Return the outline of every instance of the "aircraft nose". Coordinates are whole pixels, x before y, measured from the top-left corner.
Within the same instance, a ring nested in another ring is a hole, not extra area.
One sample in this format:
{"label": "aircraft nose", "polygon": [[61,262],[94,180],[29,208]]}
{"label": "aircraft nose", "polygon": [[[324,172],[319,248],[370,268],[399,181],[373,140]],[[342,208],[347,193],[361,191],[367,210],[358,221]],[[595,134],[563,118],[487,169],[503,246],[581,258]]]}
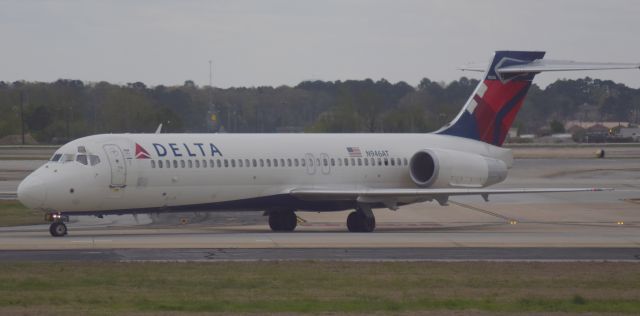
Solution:
{"label": "aircraft nose", "polygon": [[41,207],[44,203],[46,198],[46,189],[44,183],[40,178],[30,175],[21,182],[18,187],[17,191],[17,195],[20,202],[26,206],[30,208],[37,208]]}

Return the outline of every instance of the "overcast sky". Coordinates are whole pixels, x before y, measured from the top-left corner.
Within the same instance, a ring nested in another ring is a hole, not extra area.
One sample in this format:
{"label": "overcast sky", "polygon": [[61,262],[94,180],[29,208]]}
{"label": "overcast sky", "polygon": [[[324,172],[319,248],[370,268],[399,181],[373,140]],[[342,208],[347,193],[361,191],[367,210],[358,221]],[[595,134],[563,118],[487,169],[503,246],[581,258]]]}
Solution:
{"label": "overcast sky", "polygon": [[[12,1],[0,0],[0,80],[54,81],[60,78],[121,83],[141,81],[149,85],[176,85],[190,79],[203,86],[209,83],[209,60],[213,60],[213,86],[294,85],[304,80],[386,79],[392,82],[403,81],[416,86],[423,77],[439,81],[451,81],[463,75],[478,78],[479,74],[459,72],[456,67],[471,62],[485,62],[495,49],[522,49],[547,50],[547,58],[589,61],[640,62],[640,1],[607,0],[447,1],[352,1],[346,0],[324,1],[238,1]],[[571,78],[589,76],[621,82],[635,88],[640,87],[640,71],[618,71],[569,73],[559,75]],[[558,73],[539,75],[535,82],[544,85],[558,78]]]}

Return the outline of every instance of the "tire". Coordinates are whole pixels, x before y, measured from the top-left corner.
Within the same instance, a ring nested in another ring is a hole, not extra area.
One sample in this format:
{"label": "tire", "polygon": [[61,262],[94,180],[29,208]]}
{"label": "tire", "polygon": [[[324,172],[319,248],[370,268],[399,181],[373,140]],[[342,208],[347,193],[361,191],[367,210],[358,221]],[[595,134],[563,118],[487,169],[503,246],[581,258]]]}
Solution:
{"label": "tire", "polygon": [[375,216],[368,217],[361,212],[355,211],[350,213],[347,219],[347,227],[350,232],[374,232],[376,225]]}
{"label": "tire", "polygon": [[361,225],[362,231],[363,232],[368,232],[366,233],[372,232],[375,230],[376,224],[375,217],[368,217],[362,216],[363,218],[362,227]]}
{"label": "tire", "polygon": [[272,231],[294,231],[297,225],[297,217],[294,211],[281,211],[279,212],[271,212],[269,215],[269,225]]}
{"label": "tire", "polygon": [[61,222],[55,222],[50,225],[50,234],[54,237],[62,237],[66,235],[67,235],[67,228],[65,224]]}
{"label": "tire", "polygon": [[269,214],[269,218],[268,219],[269,225],[272,231],[280,231],[281,229],[281,222],[280,218],[279,213],[274,212]]}
{"label": "tire", "polygon": [[347,218],[347,227],[350,232],[361,232],[362,230],[360,226],[361,224],[361,219],[359,218],[364,217],[359,213],[355,211],[349,214]]}

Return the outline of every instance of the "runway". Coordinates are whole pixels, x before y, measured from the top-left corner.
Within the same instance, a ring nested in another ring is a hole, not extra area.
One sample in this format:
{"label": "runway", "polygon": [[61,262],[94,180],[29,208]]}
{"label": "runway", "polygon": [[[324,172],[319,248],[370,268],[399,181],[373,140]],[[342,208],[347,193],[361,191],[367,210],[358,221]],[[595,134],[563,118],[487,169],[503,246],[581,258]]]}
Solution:
{"label": "runway", "polygon": [[[155,214],[140,216],[73,217],[69,226],[69,236],[58,238],[49,237],[48,224],[0,228],[0,260],[106,260],[117,261],[154,260],[183,261],[244,260],[519,260],[527,261],[582,260],[621,260],[637,262],[640,245],[640,159],[634,158],[614,159],[518,159],[507,180],[495,187],[613,187],[616,191],[561,194],[542,194],[491,196],[488,203],[477,197],[455,197],[448,206],[426,203],[406,206],[397,211],[375,210],[377,228],[374,233],[348,233],[344,224],[348,212],[324,213],[299,212],[300,224],[294,233],[275,233],[270,231],[261,212],[236,212],[181,214]],[[37,167],[38,161],[9,160],[0,162],[0,191],[11,191],[28,170]]]}
{"label": "runway", "polygon": [[636,248],[312,248],[253,248],[245,249],[223,248],[213,248],[211,249],[117,249],[95,250],[68,250],[0,251],[0,262],[25,261],[67,262],[71,261],[152,262],[215,262],[238,261],[303,261],[307,260],[328,261],[358,261],[379,262],[412,261],[452,262],[469,261],[547,262],[629,262],[640,263],[640,249]]}

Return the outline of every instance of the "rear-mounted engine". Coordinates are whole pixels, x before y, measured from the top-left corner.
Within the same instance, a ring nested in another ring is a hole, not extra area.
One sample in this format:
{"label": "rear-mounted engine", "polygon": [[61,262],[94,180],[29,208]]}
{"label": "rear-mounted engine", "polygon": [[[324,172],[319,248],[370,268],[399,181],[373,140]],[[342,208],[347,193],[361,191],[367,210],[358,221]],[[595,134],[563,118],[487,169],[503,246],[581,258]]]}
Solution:
{"label": "rear-mounted engine", "polygon": [[490,185],[501,182],[506,178],[507,172],[507,166],[503,161],[496,159],[486,157],[476,154],[452,150],[436,149],[424,149],[414,154],[410,161],[410,174],[411,178],[418,186],[427,188],[462,187],[476,188]]}

